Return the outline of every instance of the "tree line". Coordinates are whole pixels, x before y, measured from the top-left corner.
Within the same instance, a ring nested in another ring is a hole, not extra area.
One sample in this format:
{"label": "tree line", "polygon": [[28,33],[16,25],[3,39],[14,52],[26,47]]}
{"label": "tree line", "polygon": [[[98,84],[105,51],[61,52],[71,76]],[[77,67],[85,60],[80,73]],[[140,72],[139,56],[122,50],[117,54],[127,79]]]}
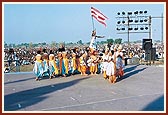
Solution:
{"label": "tree line", "polygon": [[[4,42],[4,48],[12,48],[10,47],[14,48],[23,47],[29,48],[42,47],[46,46],[53,47],[59,47],[59,44],[61,44],[55,41],[51,41],[51,43],[47,44],[46,42],[38,43],[34,43],[32,42],[28,43],[12,44],[6,44],[8,43]],[[121,44],[122,42],[122,38],[120,38],[114,39],[110,38],[103,41],[96,41],[97,44],[110,44],[108,45],[115,44]],[[85,43],[81,40],[78,40],[76,43],[72,42],[67,43],[63,42],[60,42],[67,46],[72,46],[77,44],[80,45],[89,45],[90,43],[90,41]],[[138,41],[134,41],[131,43],[139,43],[143,42],[140,40],[136,40]],[[123,43],[127,43],[125,40]]]}

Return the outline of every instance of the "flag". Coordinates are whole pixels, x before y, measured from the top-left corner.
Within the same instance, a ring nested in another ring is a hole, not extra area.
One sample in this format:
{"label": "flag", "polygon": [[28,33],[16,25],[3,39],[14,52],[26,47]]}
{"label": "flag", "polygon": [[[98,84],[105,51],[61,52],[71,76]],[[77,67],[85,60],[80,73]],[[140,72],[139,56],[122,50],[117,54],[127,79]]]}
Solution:
{"label": "flag", "polygon": [[106,27],[106,23],[105,20],[109,19],[98,10],[92,7],[91,8],[91,16],[94,17],[97,21],[101,23]]}

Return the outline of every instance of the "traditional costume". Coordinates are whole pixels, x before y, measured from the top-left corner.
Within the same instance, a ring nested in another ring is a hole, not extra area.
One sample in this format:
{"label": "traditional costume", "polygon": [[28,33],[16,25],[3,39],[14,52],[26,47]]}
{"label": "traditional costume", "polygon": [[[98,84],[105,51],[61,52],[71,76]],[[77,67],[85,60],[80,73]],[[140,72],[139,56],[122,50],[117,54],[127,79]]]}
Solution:
{"label": "traditional costume", "polygon": [[102,60],[103,58],[103,76],[106,80],[107,79],[106,70],[107,70],[108,60],[109,54],[108,56],[108,51],[107,49],[103,55]]}
{"label": "traditional costume", "polygon": [[77,69],[77,64],[76,55],[73,51],[72,56],[71,64],[72,72],[70,73],[74,74],[75,74],[75,73]]}
{"label": "traditional costume", "polygon": [[58,54],[58,62],[59,74],[65,77],[66,76],[65,73],[66,75],[66,70],[65,65],[63,60],[62,53],[60,51]]}
{"label": "traditional costume", "polygon": [[122,48],[121,44],[118,48],[118,51],[116,53],[116,63],[117,75],[118,77],[122,77],[124,75],[123,66],[123,60],[122,62],[123,58],[123,53],[121,52]]}
{"label": "traditional costume", "polygon": [[115,59],[114,55],[112,55],[111,51],[109,54],[107,67],[106,72],[106,74],[109,78],[109,82],[111,83],[115,83],[116,82],[116,78],[115,73],[116,69],[114,61],[114,57]]}
{"label": "traditional costume", "polygon": [[65,68],[65,73],[64,74],[68,75],[69,69],[69,61],[67,57],[67,53],[65,52],[62,53],[63,61],[63,65]]}
{"label": "traditional costume", "polygon": [[40,80],[40,79],[43,75],[43,67],[42,56],[39,54],[37,54],[35,58],[36,60],[34,66],[33,71],[36,76],[36,81],[39,80]]}
{"label": "traditional costume", "polygon": [[90,49],[94,49],[95,51],[96,47],[96,31],[94,30],[93,29],[91,39],[89,47]]}
{"label": "traditional costume", "polygon": [[86,53],[84,53],[79,59],[80,65],[80,69],[81,75],[86,75],[86,68],[87,70],[86,65],[84,58],[86,55]]}
{"label": "traditional costume", "polygon": [[90,70],[91,74],[96,74],[98,70],[98,59],[95,55],[94,52],[95,52],[94,50],[93,55],[90,56],[91,60],[90,58]]}
{"label": "traditional costume", "polygon": [[44,65],[43,70],[44,68],[43,72],[43,76],[49,76],[49,64],[48,55],[49,54],[45,53],[43,55],[43,63]]}
{"label": "traditional costume", "polygon": [[58,75],[58,68],[56,64],[54,54],[50,54],[49,57],[49,69],[50,79],[51,79],[56,75]]}

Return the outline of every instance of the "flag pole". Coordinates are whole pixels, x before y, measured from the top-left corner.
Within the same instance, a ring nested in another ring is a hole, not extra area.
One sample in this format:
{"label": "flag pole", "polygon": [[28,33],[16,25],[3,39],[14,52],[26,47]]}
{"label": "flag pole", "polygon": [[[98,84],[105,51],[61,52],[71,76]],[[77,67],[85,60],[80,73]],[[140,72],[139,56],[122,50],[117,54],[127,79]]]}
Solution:
{"label": "flag pole", "polygon": [[93,16],[91,16],[92,18],[92,23],[93,31],[95,28],[94,27],[94,23]]}

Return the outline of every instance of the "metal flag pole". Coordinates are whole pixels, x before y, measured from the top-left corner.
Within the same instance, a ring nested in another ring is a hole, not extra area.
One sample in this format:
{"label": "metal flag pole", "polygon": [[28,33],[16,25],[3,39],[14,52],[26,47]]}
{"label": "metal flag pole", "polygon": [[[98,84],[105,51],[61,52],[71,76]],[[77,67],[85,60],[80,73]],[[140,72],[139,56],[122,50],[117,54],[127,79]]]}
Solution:
{"label": "metal flag pole", "polygon": [[94,27],[94,23],[93,16],[91,16],[92,18],[92,23],[93,31],[95,28]]}

